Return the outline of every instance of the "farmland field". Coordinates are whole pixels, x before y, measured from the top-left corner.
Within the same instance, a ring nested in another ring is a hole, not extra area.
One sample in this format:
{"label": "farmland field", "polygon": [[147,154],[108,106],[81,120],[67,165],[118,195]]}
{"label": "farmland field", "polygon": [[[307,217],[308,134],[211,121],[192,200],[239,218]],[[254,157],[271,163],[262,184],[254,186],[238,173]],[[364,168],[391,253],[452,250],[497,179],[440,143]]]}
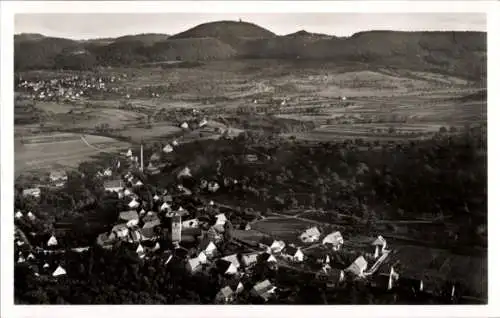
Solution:
{"label": "farmland field", "polygon": [[281,218],[270,218],[257,222],[252,225],[252,229],[258,231],[285,241],[291,243],[300,243],[298,236],[304,231],[310,227],[314,226],[315,223],[305,221],[291,218]]}
{"label": "farmland field", "polygon": [[[15,171],[16,175],[24,172],[36,170],[48,170],[54,168],[77,167],[79,163],[91,160],[93,156],[97,155],[99,151],[86,145],[82,140],[80,135],[67,133],[54,133],[18,138],[15,141]],[[92,145],[107,152],[117,152],[127,147],[128,143],[120,142],[110,138],[98,136],[90,136],[86,135],[86,140]]]}
{"label": "farmland field", "polygon": [[400,271],[403,276],[414,277],[429,280],[456,281],[460,282],[470,287],[473,294],[484,298],[487,294],[487,259],[475,256],[468,256],[453,254],[445,250],[424,247],[405,245],[399,245],[395,247],[397,251],[396,256],[400,261],[402,267]]}
{"label": "farmland field", "polygon": [[120,132],[120,136],[129,137],[135,140],[139,140],[142,138],[146,140],[157,139],[161,137],[167,137],[170,135],[180,132],[182,128],[180,128],[175,125],[171,123],[156,123],[152,125],[151,129],[136,127],[138,128],[128,128]]}

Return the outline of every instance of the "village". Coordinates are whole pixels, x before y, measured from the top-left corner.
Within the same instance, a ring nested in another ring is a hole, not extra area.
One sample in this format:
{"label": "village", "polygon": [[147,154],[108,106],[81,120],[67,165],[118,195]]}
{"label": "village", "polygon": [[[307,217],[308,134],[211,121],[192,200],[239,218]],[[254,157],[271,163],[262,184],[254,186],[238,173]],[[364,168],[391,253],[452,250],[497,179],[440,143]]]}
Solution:
{"label": "village", "polygon": [[[144,169],[142,145],[138,157],[131,149],[122,154],[115,167],[110,167],[97,172],[96,177],[102,179],[106,195],[116,198],[117,205],[123,208],[111,229],[99,235],[95,240],[95,246],[65,246],[54,232],[37,246],[31,243],[27,236],[36,237],[37,233],[26,234],[17,228],[16,243],[17,263],[29,265],[36,277],[51,277],[56,280],[68,274],[65,268],[64,255],[66,251],[83,252],[96,248],[111,250],[119,246],[125,246],[136,254],[137,258],[144,262],[161,261],[164,266],[180,266],[190,275],[215,275],[224,285],[217,291],[214,303],[234,303],[245,290],[255,302],[271,302],[278,297],[279,293],[287,290],[287,286],[280,285],[273,278],[275,272],[281,268],[308,275],[312,279],[323,283],[326,288],[339,289],[360,282],[381,293],[405,293],[415,298],[440,294],[452,301],[456,298],[454,285],[443,288],[424,284],[423,279],[403,277],[398,272],[398,260],[391,256],[392,250],[383,235],[365,238],[363,244],[349,244],[340,231],[321,225],[304,228],[293,242],[288,242],[277,236],[264,235],[258,241],[246,239],[244,233],[252,230],[252,223],[266,218],[261,215],[250,219],[238,217],[238,211],[208,198],[219,189],[238,186],[238,180],[226,177],[222,180],[195,180],[189,167],[174,170],[174,184],[168,188],[160,188],[154,185],[148,185],[148,178],[161,174],[158,167],[161,154],[153,154],[148,167]],[[52,171],[47,182],[55,189],[63,187],[68,178],[63,171]],[[32,211],[15,210],[15,221],[31,222],[37,218]],[[40,195],[40,186],[23,190],[22,195],[36,200]],[[175,139],[162,148],[163,155],[170,155],[180,145]],[[115,171],[122,165],[127,167],[122,175]]]}

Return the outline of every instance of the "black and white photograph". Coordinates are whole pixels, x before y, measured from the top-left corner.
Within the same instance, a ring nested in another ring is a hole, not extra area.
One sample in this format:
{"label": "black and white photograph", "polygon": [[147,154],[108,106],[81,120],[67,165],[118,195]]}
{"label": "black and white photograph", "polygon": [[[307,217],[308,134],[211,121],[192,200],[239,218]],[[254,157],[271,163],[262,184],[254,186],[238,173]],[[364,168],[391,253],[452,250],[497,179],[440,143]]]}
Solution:
{"label": "black and white photograph", "polygon": [[[2,264],[10,263],[13,305],[38,305],[487,305],[493,301],[489,296],[488,235],[495,227],[488,227],[487,64],[489,46],[487,12],[360,12],[330,12],[319,10],[284,12],[239,11],[235,3],[230,12],[75,12],[25,12],[12,15],[13,31],[9,40],[13,45],[9,79],[12,101],[10,126],[10,154],[2,146],[2,191],[11,188],[8,201],[2,203],[2,232],[8,225],[10,238],[2,244]],[[5,166],[4,158],[11,156],[11,166]]]}

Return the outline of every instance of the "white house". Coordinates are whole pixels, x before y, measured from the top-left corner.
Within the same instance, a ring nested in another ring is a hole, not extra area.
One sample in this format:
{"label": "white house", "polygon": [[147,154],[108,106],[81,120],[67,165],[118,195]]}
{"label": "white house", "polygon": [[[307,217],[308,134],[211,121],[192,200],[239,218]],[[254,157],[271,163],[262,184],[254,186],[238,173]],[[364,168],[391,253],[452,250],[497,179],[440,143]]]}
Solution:
{"label": "white house", "polygon": [[127,226],[127,224],[117,224],[112,228],[111,232],[115,234],[117,236],[115,237],[122,238],[127,237],[129,234],[129,230]]}
{"label": "white house", "polygon": [[252,294],[255,296],[261,297],[262,298],[266,301],[273,295],[276,289],[276,287],[271,284],[269,280],[265,280],[256,284],[252,289]]}
{"label": "white house", "polygon": [[240,267],[240,263],[238,259],[237,254],[232,254],[221,258],[221,259],[230,262],[237,270]]}
{"label": "white house", "polygon": [[23,217],[24,216],[22,212],[18,210],[15,214],[15,218],[19,219]]}
{"label": "white house", "polygon": [[186,122],[184,122],[179,126],[184,129],[188,129],[189,127],[188,123]]}
{"label": "white house", "polygon": [[36,258],[35,257],[32,253],[30,253],[27,258],[28,260],[32,260]]}
{"label": "white house", "polygon": [[136,227],[137,225],[138,227],[139,220],[137,219],[132,219],[134,220],[129,220],[127,223],[127,227],[132,228]]}
{"label": "white house", "polygon": [[242,256],[242,262],[244,266],[249,267],[250,267],[256,264],[258,260],[259,253],[250,253]]}
{"label": "white house", "polygon": [[172,140],[172,144],[173,146],[177,146],[180,144],[176,141],[178,140],[174,140],[173,142]]}
{"label": "white house", "polygon": [[[398,280],[399,278],[399,274],[394,270],[393,266],[391,266],[389,274],[387,289],[390,290],[393,288],[394,284],[394,282]],[[421,287],[423,291],[423,281],[421,281]]]}
{"label": "white house", "polygon": [[287,246],[283,251],[283,257],[291,261],[296,262],[303,262],[304,258],[304,255],[300,248],[289,246]]}
{"label": "white house", "polygon": [[135,197],[128,205],[131,209],[135,209],[135,208],[139,207],[140,203],[135,200]]}
{"label": "white house", "polygon": [[387,243],[385,239],[380,235],[372,242],[373,247],[374,246],[379,246],[382,250],[386,250],[387,246]]}
{"label": "white house", "polygon": [[142,245],[140,244],[139,244],[136,250],[136,252],[141,258],[144,257],[144,249]]}
{"label": "white house", "polygon": [[237,294],[241,293],[244,289],[244,287],[242,283],[240,282],[238,282],[238,284],[234,290],[235,293]]}
{"label": "white house", "polygon": [[209,257],[210,257],[214,256],[217,250],[217,248],[215,244],[212,241],[206,240],[200,245],[200,248],[204,253],[206,255]]}
{"label": "white house", "polygon": [[36,218],[34,214],[30,211],[29,211],[27,215],[27,216],[30,220],[34,220]]}
{"label": "white house", "polygon": [[185,228],[198,228],[199,226],[199,220],[197,218],[188,220],[182,222],[182,227]]}
{"label": "white house", "polygon": [[310,243],[318,241],[320,237],[321,233],[317,227],[313,227],[308,229],[300,235],[300,238],[302,242],[306,243]]}
{"label": "white house", "polygon": [[274,240],[270,247],[269,247],[271,252],[274,253],[281,253],[286,246],[286,243],[283,241]]}
{"label": "white house", "polygon": [[345,271],[349,272],[357,276],[363,276],[365,271],[366,271],[368,264],[364,257],[363,256],[359,256]]}
{"label": "white house", "polygon": [[58,242],[55,236],[53,234],[49,239],[47,243],[48,246],[55,246],[59,243]]}
{"label": "white house", "polygon": [[206,126],[208,123],[206,119],[202,119],[204,120],[200,121],[199,126],[200,128]]}
{"label": "white house", "polygon": [[118,192],[122,190],[123,188],[123,184],[122,180],[111,180],[109,181],[105,181],[104,183],[104,187],[106,191],[113,192]]}
{"label": "white house", "polygon": [[220,187],[218,183],[214,181],[210,181],[207,186],[209,191],[212,192],[217,192]]}
{"label": "white house", "polygon": [[189,271],[193,273],[194,272],[198,271],[201,267],[202,264],[201,264],[200,260],[196,257],[188,260],[186,266]]}
{"label": "white house", "polygon": [[133,155],[132,151],[133,150],[129,149],[126,154],[127,157],[132,157]]}
{"label": "white house", "polygon": [[170,209],[170,205],[165,202],[160,206],[160,211],[164,211],[165,210]]}
{"label": "white house", "polygon": [[23,189],[23,190],[22,194],[24,198],[25,197],[32,196],[32,197],[39,198],[41,194],[41,192],[40,188],[36,187],[34,188]]}
{"label": "white house", "polygon": [[161,247],[160,246],[159,242],[156,242],[155,246],[152,248],[153,253],[154,252],[160,250]]}
{"label": "white house", "polygon": [[219,291],[216,296],[216,302],[219,303],[230,303],[234,298],[234,293],[232,289],[228,286],[226,286]]}
{"label": "white house", "polygon": [[230,261],[223,259],[219,259],[216,264],[217,268],[221,274],[228,275],[233,275],[237,273],[238,271],[238,267],[237,267]]}
{"label": "white house", "polygon": [[173,151],[173,147],[169,144],[168,144],[163,148],[163,152],[168,153],[174,152]]}
{"label": "white house", "polygon": [[185,168],[181,170],[178,174],[178,178],[185,177],[190,177],[192,176],[189,167],[185,167]]}
{"label": "white house", "polygon": [[57,277],[59,276],[66,275],[66,271],[63,267],[59,266],[58,266],[56,270],[53,272],[52,276]]}
{"label": "white house", "polygon": [[198,254],[197,258],[201,264],[206,264],[208,262],[208,258],[206,254],[202,251]]}
{"label": "white house", "polygon": [[144,185],[142,181],[138,180],[135,184],[135,186],[139,187],[140,186]]}
{"label": "white house", "polygon": [[333,250],[339,250],[342,245],[343,245],[344,241],[342,236],[340,232],[338,231],[336,231],[326,236],[323,240],[323,245],[328,245],[332,246]]}
{"label": "white house", "polygon": [[19,257],[17,261],[17,263],[24,263],[25,261],[24,257],[22,255],[20,256]]}
{"label": "white house", "polygon": [[224,225],[226,223],[227,219],[224,213],[220,213],[215,216],[216,218],[216,224]]}
{"label": "white house", "polygon": [[153,198],[154,201],[158,201],[160,198],[156,193]]}

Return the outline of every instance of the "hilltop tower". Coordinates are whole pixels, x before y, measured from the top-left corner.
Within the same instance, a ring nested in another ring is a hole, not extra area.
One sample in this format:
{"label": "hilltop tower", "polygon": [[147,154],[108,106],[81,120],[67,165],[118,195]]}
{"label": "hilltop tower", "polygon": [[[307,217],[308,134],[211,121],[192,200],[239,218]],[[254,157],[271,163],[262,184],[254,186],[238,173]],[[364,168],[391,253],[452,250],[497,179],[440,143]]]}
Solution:
{"label": "hilltop tower", "polygon": [[173,244],[178,244],[181,240],[182,219],[179,214],[176,214],[172,216],[171,227],[171,240]]}

